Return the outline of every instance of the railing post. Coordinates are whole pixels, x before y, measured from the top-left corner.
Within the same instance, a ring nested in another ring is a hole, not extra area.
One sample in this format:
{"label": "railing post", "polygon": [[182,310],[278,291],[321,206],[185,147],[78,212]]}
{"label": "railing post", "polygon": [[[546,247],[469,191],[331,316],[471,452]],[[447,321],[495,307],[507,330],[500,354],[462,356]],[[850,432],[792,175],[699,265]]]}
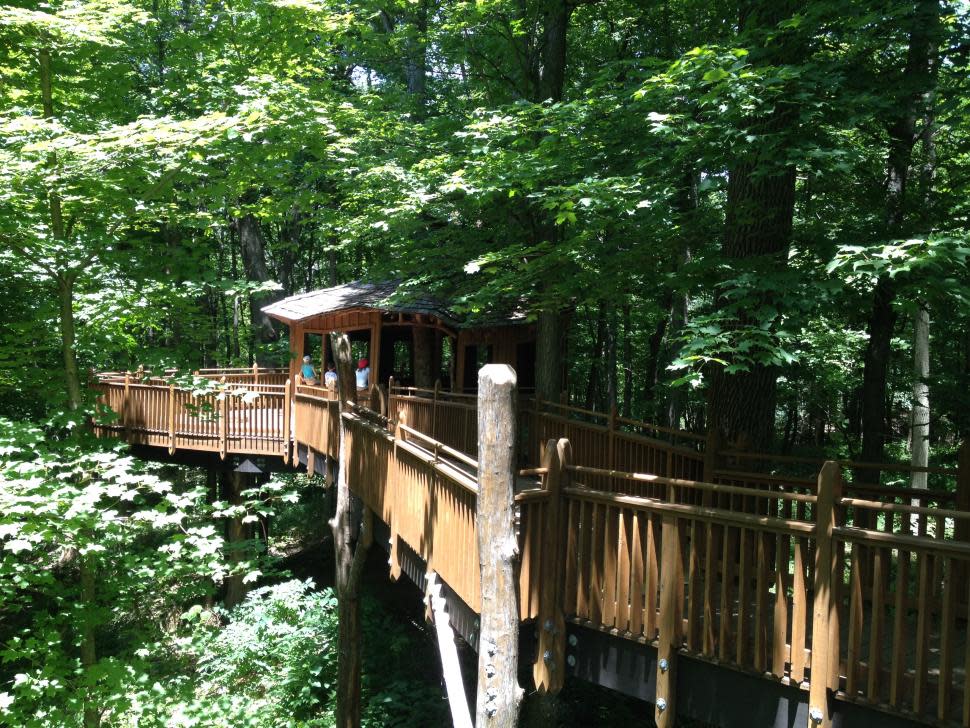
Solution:
{"label": "railing post", "polygon": [[124,430],[124,437],[126,441],[130,441],[131,430],[130,419],[130,393],[131,373],[126,371],[124,380],[124,384],[121,419]]}
{"label": "railing post", "polygon": [[290,460],[291,434],[290,432],[291,426],[291,383],[289,378],[287,377],[284,387],[282,414],[282,453],[284,464],[289,464]]}
{"label": "railing post", "polygon": [[169,447],[169,455],[174,454],[176,450],[176,427],[175,404],[175,384],[170,382],[169,385],[168,410]]}
{"label": "railing post", "polygon": [[677,515],[668,513],[663,516],[661,533],[660,612],[657,659],[655,714],[655,721],[658,728],[673,728],[676,722],[676,664],[677,652],[680,647],[681,621],[681,601],[678,593],[684,588],[681,578],[682,570],[680,527]]}
{"label": "railing post", "polygon": [[254,385],[259,383],[259,367],[257,362],[254,362],[252,367],[253,381]]}
{"label": "railing post", "polygon": [[[614,403],[611,407],[608,422],[608,470],[615,470],[615,434],[617,426],[617,409]],[[615,491],[615,482],[613,478],[610,478],[610,489]]]}
{"label": "railing post", "polygon": [[431,423],[431,437],[438,441],[438,434],[436,428],[440,381],[441,380],[436,379],[434,384]]}
{"label": "railing post", "polygon": [[[962,444],[959,453],[956,498],[956,508],[961,511],[970,511],[970,439],[966,439]],[[952,562],[953,566],[954,593],[959,595],[960,604],[964,603],[967,593],[968,565],[966,561],[954,559]],[[954,538],[959,541],[970,541],[970,520],[964,519],[955,519],[954,528]]]}
{"label": "railing post", "polygon": [[221,394],[222,398],[220,404],[220,458],[224,460],[228,452],[228,428],[229,406],[229,392],[224,389]]}
{"label": "railing post", "polygon": [[548,495],[544,521],[540,524],[530,518],[530,528],[541,527],[542,533],[541,566],[537,576],[541,579],[539,589],[539,602],[537,619],[538,647],[533,672],[534,684],[539,693],[555,694],[562,689],[565,673],[565,623],[563,611],[563,566],[562,489],[568,476],[565,469],[570,453],[569,440],[561,439],[557,442],[551,438],[546,444],[542,458],[541,467],[546,469],[545,486]]}
{"label": "railing post", "polygon": [[834,533],[837,524],[838,502],[842,496],[842,476],[840,466],[835,461],[826,461],[818,476],[815,531],[816,545],[815,580],[813,592],[813,627],[811,643],[812,652],[808,728],[829,728],[832,724],[832,714],[829,693],[838,689],[840,668],[838,593],[839,555]]}

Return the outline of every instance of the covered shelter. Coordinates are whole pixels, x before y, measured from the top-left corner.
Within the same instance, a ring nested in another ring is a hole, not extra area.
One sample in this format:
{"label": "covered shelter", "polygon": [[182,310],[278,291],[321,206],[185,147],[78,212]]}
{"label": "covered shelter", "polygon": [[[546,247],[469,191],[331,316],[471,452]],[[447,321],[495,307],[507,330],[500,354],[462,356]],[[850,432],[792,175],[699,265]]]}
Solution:
{"label": "covered shelter", "polygon": [[477,370],[486,363],[506,363],[517,369],[520,389],[534,387],[536,327],[520,313],[489,312],[484,321],[470,322],[452,310],[448,303],[429,296],[398,296],[399,283],[395,281],[372,283],[357,281],[350,283],[291,296],[264,307],[263,312],[288,326],[290,333],[290,378],[297,373],[303,356],[309,353],[321,371],[333,360],[327,335],[331,330],[348,333],[355,359],[367,358],[371,374],[369,383],[386,384],[392,376],[400,384],[431,388],[437,380],[450,391],[475,390]]}

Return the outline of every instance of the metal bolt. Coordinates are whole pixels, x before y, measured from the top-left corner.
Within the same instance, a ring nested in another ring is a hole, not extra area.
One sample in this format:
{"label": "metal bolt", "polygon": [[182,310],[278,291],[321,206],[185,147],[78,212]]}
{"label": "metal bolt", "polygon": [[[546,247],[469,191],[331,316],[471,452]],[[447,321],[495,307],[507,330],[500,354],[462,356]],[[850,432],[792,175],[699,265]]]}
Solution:
{"label": "metal bolt", "polygon": [[543,627],[545,631],[550,632],[553,630],[553,622],[551,619],[547,619],[544,624]]}
{"label": "metal bolt", "polygon": [[812,707],[809,714],[811,721],[815,724],[821,724],[823,720],[824,716],[823,712],[820,708],[816,707]]}
{"label": "metal bolt", "polygon": [[569,634],[568,641],[569,645],[573,647],[577,646],[578,642],[578,637],[574,634],[570,635]]}
{"label": "metal bolt", "polygon": [[567,658],[567,664],[571,667],[575,667],[576,663],[576,657],[573,655],[569,655]]}
{"label": "metal bolt", "polygon": [[546,650],[543,654],[543,658],[544,662],[548,663],[552,662],[553,658],[552,653],[550,650]]}
{"label": "metal bolt", "polygon": [[669,667],[668,659],[662,657],[659,661],[659,667],[661,672],[666,673]]}
{"label": "metal bolt", "polygon": [[664,712],[667,706],[665,699],[659,697],[656,702],[656,706],[659,712]]}

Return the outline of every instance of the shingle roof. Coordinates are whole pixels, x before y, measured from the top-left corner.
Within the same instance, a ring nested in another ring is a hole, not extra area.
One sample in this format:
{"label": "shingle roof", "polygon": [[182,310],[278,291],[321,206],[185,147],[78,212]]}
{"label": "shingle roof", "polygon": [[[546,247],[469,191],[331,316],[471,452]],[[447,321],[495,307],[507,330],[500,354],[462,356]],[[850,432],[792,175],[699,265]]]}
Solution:
{"label": "shingle roof", "polygon": [[450,311],[445,304],[429,297],[423,296],[391,301],[400,284],[396,281],[373,283],[355,281],[350,283],[288,297],[262,308],[263,313],[287,323],[299,321],[318,315],[354,308],[368,308],[392,312],[417,313],[435,316],[444,323],[457,328],[461,323],[460,317]]}

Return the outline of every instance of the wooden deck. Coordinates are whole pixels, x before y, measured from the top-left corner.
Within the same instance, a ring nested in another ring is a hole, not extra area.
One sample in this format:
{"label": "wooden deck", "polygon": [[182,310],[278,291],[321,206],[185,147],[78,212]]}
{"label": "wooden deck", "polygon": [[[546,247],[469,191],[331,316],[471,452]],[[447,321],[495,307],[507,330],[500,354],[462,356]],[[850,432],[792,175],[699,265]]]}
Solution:
{"label": "wooden deck", "polygon": [[[869,716],[861,725],[970,725],[970,591],[970,516],[964,500],[970,491],[970,454],[965,446],[959,470],[932,469],[934,476],[952,484],[927,491],[845,482],[852,465],[726,452],[712,439],[558,405],[524,400],[519,411],[520,617],[537,631],[536,684],[555,691],[569,672],[612,685],[620,678],[608,674],[605,639],[649,656],[641,681],[628,691],[671,706],[655,715],[661,726],[677,711],[691,710],[691,694],[675,694],[678,664],[691,676],[707,664],[729,684],[741,675],[766,688],[775,684],[796,707],[778,714],[772,725],[852,725],[851,715]],[[363,407],[346,415],[351,488],[388,527],[392,577],[408,571],[407,559],[418,558],[471,613],[480,609],[479,560],[475,527],[477,484],[475,399],[434,390],[394,389],[385,403],[391,420]],[[96,385],[118,420],[98,427],[101,433],[156,447],[276,456],[293,463],[298,449],[309,460],[337,457],[337,403],[324,388],[234,381],[194,394],[159,380],[106,376]],[[600,669],[589,669],[589,645],[599,645]],[[474,642],[473,619],[465,619],[463,633]],[[787,467],[799,475],[777,474]]]}

